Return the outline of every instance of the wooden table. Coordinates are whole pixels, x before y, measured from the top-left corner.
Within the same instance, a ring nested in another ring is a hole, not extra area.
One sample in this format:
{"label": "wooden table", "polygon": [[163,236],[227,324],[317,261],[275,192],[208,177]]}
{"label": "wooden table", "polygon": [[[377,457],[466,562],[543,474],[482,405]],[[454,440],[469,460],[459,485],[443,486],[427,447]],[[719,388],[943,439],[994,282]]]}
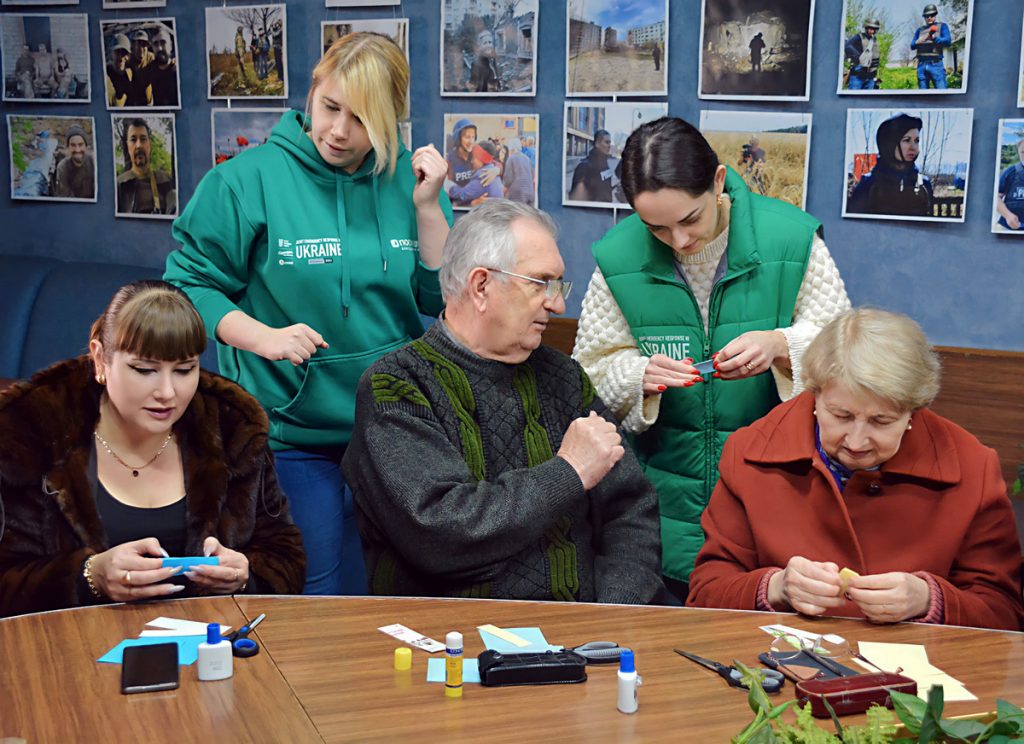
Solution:
{"label": "wooden table", "polygon": [[[980,701],[947,704],[947,716],[992,710],[998,697],[1024,703],[1024,634],[911,624],[877,627],[858,621],[806,619],[790,615],[667,608],[496,601],[364,598],[236,597],[73,610],[0,620],[0,737],[21,737],[31,743],[75,741],[226,742],[560,741],[575,742],[729,741],[752,717],[744,693],[728,688],[722,679],[671,652],[675,646],[718,660],[738,659],[753,664],[769,642],[757,626],[779,621],[816,632],[836,632],[850,639],[926,644],[931,662],[964,682]],[[593,640],[612,640],[634,649],[643,684],[639,691],[639,712],[631,717],[617,712],[615,666],[589,667],[589,681],[580,685],[489,689],[467,684],[463,699],[446,699],[442,685],[425,683],[427,653],[414,649],[412,672],[395,672],[392,663],[397,642],[376,628],[398,622],[442,641],[449,630],[463,631],[467,659],[484,650],[475,627],[489,622],[502,627],[540,626],[550,643],[574,645]],[[123,697],[118,691],[119,666],[94,663],[95,659],[123,638],[136,636],[146,621],[161,615],[239,625],[264,611],[268,617],[255,631],[263,650],[256,658],[235,660],[235,677],[222,682],[198,683],[194,666],[183,668],[180,690]],[[788,682],[781,699],[793,695]]]}

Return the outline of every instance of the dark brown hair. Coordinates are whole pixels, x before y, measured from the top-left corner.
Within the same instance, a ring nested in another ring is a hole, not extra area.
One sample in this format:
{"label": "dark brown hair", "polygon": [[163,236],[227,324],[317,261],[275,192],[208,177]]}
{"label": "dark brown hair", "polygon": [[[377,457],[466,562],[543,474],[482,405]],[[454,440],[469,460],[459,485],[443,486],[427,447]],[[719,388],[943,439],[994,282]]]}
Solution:
{"label": "dark brown hair", "polygon": [[127,352],[143,358],[161,361],[178,361],[198,356],[205,350],[207,342],[205,327],[202,319],[183,291],[168,283],[157,280],[140,280],[121,287],[115,294],[105,310],[92,325],[89,339],[101,342],[105,358],[115,351]]}
{"label": "dark brown hair", "polygon": [[627,199],[631,205],[640,193],[668,188],[683,190],[692,197],[697,197],[711,190],[719,163],[717,155],[703,136],[696,128],[680,118],[663,117],[638,127],[628,138],[622,156],[621,182]]}

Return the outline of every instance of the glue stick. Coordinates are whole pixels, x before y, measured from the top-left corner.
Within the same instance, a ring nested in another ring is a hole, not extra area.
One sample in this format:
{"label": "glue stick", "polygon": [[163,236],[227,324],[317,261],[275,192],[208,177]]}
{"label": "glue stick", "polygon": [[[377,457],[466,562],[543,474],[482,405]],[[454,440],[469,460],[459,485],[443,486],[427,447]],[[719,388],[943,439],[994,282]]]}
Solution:
{"label": "glue stick", "polygon": [[636,713],[638,706],[637,687],[642,684],[642,678],[638,676],[635,670],[635,662],[633,652],[627,649],[622,651],[620,658],[620,667],[618,671],[617,707],[619,711],[628,714]]}
{"label": "glue stick", "polygon": [[446,668],[445,693],[446,697],[458,698],[462,697],[463,689],[463,637],[461,633],[452,631],[446,635]]}

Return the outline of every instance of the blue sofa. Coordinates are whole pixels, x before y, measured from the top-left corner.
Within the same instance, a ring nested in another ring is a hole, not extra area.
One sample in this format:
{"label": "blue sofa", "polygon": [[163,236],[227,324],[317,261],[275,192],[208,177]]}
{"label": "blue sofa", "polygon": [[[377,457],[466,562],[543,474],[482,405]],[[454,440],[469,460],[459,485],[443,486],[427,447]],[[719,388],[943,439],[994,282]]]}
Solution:
{"label": "blue sofa", "polygon": [[[60,360],[87,352],[90,327],[118,288],[134,280],[161,277],[162,269],[101,263],[66,262],[55,259],[29,256],[0,255],[0,379],[22,379]],[[209,344],[200,363],[206,370],[218,371],[215,344]]]}

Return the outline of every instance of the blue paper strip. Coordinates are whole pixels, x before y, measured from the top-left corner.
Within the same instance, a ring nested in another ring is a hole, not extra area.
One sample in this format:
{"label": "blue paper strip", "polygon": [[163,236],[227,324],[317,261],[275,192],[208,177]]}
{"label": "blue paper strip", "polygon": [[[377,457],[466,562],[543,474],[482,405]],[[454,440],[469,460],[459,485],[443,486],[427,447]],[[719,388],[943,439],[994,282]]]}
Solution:
{"label": "blue paper strip", "polygon": [[206,636],[166,636],[162,637],[146,637],[130,639],[126,639],[118,644],[103,655],[96,661],[104,663],[122,664],[124,648],[131,646],[146,646],[172,642],[178,644],[178,659],[179,665],[190,665],[196,662],[198,655],[198,646],[206,640]]}
{"label": "blue paper strip", "polygon": [[162,561],[162,567],[173,567],[182,566],[183,570],[179,574],[189,570],[194,566],[199,565],[219,565],[219,557],[215,556],[209,557],[196,556],[194,557],[184,557],[164,558]]}
{"label": "blue paper strip", "polygon": [[[428,658],[427,679],[428,683],[436,682],[445,683],[445,670],[446,658]],[[465,658],[463,662],[463,683],[480,683],[480,679],[478,665],[478,659],[474,658]]]}

